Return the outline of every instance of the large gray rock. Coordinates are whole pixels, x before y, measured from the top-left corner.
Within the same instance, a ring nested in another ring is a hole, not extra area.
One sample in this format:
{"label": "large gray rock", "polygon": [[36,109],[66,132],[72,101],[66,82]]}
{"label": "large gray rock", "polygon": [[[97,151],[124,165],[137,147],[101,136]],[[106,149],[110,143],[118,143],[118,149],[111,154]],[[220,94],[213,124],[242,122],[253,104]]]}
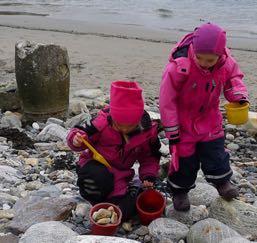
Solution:
{"label": "large gray rock", "polygon": [[9,166],[1,165],[0,166],[0,179],[1,183],[7,183],[14,184],[21,181],[22,176],[23,176],[21,172]]}
{"label": "large gray rock", "polygon": [[154,220],[149,226],[149,232],[152,236],[154,240],[158,240],[169,239],[176,242],[182,239],[186,238],[187,235],[189,231],[189,229],[186,225],[169,218],[161,218]]}
{"label": "large gray rock", "polygon": [[98,236],[89,235],[85,236],[77,236],[67,240],[65,243],[101,243],[99,242],[104,243],[138,243],[138,241],[128,239],[124,238],[112,237],[102,236]]}
{"label": "large gray rock", "polygon": [[217,190],[212,186],[206,183],[196,183],[196,188],[195,188],[189,192],[189,196],[191,204],[196,206],[203,205],[210,206],[211,203],[219,196]]}
{"label": "large gray rock", "polygon": [[191,227],[189,232],[187,236],[187,243],[217,243],[223,240],[224,239],[234,237],[240,237],[240,235],[235,231],[224,224],[215,219],[209,218],[198,222]]}
{"label": "large gray rock", "polygon": [[234,200],[230,202],[225,201],[221,198],[217,198],[211,205],[210,210],[210,217],[214,218],[222,222],[238,232],[242,235],[251,235],[253,239],[257,239],[257,227],[253,227],[257,225],[257,208],[251,205],[238,200]]}
{"label": "large gray rock", "polygon": [[60,222],[54,221],[49,221],[47,222],[39,223],[31,226],[25,233],[20,240],[19,243],[34,243],[38,242],[43,243],[62,243],[66,242],[66,240],[72,237],[77,236],[77,233],[73,231],[69,228]]}
{"label": "large gray rock", "polygon": [[231,237],[233,238],[228,238],[221,241],[220,243],[250,243],[250,241],[244,238],[240,237]]}
{"label": "large gray rock", "polygon": [[68,134],[68,131],[64,128],[61,126],[57,124],[52,124],[54,123],[47,125],[37,136],[37,140],[40,141],[46,142],[47,141],[66,141],[66,138]]}
{"label": "large gray rock", "polygon": [[174,205],[171,205],[166,208],[166,216],[170,218],[174,219],[188,226],[190,226],[197,222],[206,218],[208,218],[209,214],[208,210],[207,209],[205,205],[195,206],[191,205],[191,207],[189,211],[187,212],[176,211],[173,206]]}
{"label": "large gray rock", "polygon": [[19,234],[25,232],[30,226],[40,222],[51,221],[61,221],[67,219],[71,215],[71,211],[76,207],[76,203],[73,199],[56,197],[54,195],[51,197],[52,190],[50,192],[42,190],[39,194],[33,194],[17,201],[13,208],[15,212],[15,216],[11,222],[9,226],[10,231],[15,234]]}
{"label": "large gray rock", "polygon": [[64,118],[67,116],[69,99],[70,73],[69,58],[66,48],[52,44],[47,45],[47,44],[36,43],[27,41],[19,41],[15,47],[15,63],[16,79],[20,97],[21,99],[25,119],[36,121],[45,120],[50,117],[54,116],[60,118]]}

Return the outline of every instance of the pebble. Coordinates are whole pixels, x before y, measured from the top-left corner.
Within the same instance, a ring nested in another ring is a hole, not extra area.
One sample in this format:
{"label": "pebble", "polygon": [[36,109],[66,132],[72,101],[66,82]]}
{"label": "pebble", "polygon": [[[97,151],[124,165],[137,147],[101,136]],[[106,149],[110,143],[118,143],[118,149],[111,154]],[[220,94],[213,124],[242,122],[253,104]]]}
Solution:
{"label": "pebble", "polygon": [[39,124],[35,122],[33,124],[32,122],[32,126],[35,130],[39,130],[40,128]]}
{"label": "pebble", "polygon": [[125,222],[122,224],[122,228],[127,232],[131,232],[133,229],[132,224],[129,222]]}
{"label": "pebble", "polygon": [[234,143],[231,143],[227,145],[227,149],[228,149],[232,151],[236,151],[241,147],[239,145]]}
{"label": "pebble", "polygon": [[230,134],[227,134],[226,137],[227,140],[232,141],[235,139],[234,135]]}

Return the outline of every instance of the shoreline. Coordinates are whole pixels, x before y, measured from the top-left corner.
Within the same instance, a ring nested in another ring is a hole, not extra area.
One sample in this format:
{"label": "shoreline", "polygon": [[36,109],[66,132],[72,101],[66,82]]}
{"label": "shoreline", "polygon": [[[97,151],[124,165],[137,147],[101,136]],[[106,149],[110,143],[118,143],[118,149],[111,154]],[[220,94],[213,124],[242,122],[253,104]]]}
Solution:
{"label": "shoreline", "polygon": [[[0,27],[4,27],[16,29],[56,32],[68,34],[83,35],[89,35],[102,37],[117,38],[122,39],[137,40],[156,43],[163,43],[174,44],[189,31],[178,29],[151,29],[141,26],[126,24],[110,24],[94,23],[90,22],[60,19],[54,19],[49,17],[35,16],[23,16],[18,15],[4,16],[0,16]],[[255,35],[250,36],[240,36],[240,33],[235,33],[227,32],[228,40],[228,47],[233,50],[247,51],[252,52],[257,52],[257,48],[256,44],[257,38]]]}
{"label": "shoreline", "polygon": [[[50,24],[45,22],[42,26],[37,26],[37,22],[33,23],[31,21],[33,17],[20,18],[29,20],[25,29],[21,27],[0,27],[1,34],[0,39],[0,80],[6,81],[11,80],[15,81],[15,43],[20,40],[27,40],[42,43],[52,43],[66,47],[68,51],[70,60],[70,71],[71,75],[70,90],[71,97],[74,92],[81,89],[94,88],[101,88],[107,95],[109,91],[110,82],[114,80],[136,80],[142,85],[146,99],[150,103],[156,103],[159,93],[160,82],[163,70],[167,62],[173,43],[181,37],[185,33],[176,33],[167,35],[163,32],[154,32],[150,30],[140,31],[130,27],[118,30],[114,27],[109,29],[104,26],[96,28],[84,25],[78,26],[74,26],[72,21],[69,26],[65,26],[66,22],[58,21],[52,26],[50,31],[42,28],[44,28]],[[238,50],[233,47],[232,53],[238,62],[242,70],[245,74],[245,82],[249,90],[252,106],[257,103],[257,77],[256,73],[257,67],[257,51]],[[160,41],[167,37],[174,41]],[[42,30],[30,30],[34,27]],[[121,33],[128,31],[125,36]],[[1,22],[1,26],[8,24]],[[20,26],[24,23],[18,22]],[[62,23],[61,28],[58,23]],[[55,32],[58,25],[60,27]],[[257,106],[252,108],[256,110]],[[13,19],[13,26],[15,21]]]}

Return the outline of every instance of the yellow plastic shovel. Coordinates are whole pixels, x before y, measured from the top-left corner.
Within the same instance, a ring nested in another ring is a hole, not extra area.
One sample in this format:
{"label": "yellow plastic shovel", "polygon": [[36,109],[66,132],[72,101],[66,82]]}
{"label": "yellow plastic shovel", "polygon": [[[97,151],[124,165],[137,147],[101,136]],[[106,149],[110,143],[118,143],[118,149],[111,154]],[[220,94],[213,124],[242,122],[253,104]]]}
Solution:
{"label": "yellow plastic shovel", "polygon": [[106,160],[92,145],[87,141],[83,138],[81,136],[81,139],[82,141],[93,154],[93,159],[99,162],[109,168],[111,168],[110,164],[106,161]]}

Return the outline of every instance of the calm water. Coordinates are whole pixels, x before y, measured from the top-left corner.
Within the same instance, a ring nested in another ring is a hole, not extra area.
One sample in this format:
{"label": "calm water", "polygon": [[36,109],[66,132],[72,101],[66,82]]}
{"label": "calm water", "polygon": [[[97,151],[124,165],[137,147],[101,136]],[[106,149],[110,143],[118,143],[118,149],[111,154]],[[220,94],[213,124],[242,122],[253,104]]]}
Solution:
{"label": "calm water", "polygon": [[257,38],[257,0],[8,0],[0,0],[0,11],[9,11],[28,12],[42,14],[48,14],[48,17],[62,19],[69,19],[90,22],[118,24],[121,25],[136,25],[154,29],[162,29],[191,30],[196,26],[206,21],[210,21],[215,22],[225,27],[226,29],[246,38]]}

